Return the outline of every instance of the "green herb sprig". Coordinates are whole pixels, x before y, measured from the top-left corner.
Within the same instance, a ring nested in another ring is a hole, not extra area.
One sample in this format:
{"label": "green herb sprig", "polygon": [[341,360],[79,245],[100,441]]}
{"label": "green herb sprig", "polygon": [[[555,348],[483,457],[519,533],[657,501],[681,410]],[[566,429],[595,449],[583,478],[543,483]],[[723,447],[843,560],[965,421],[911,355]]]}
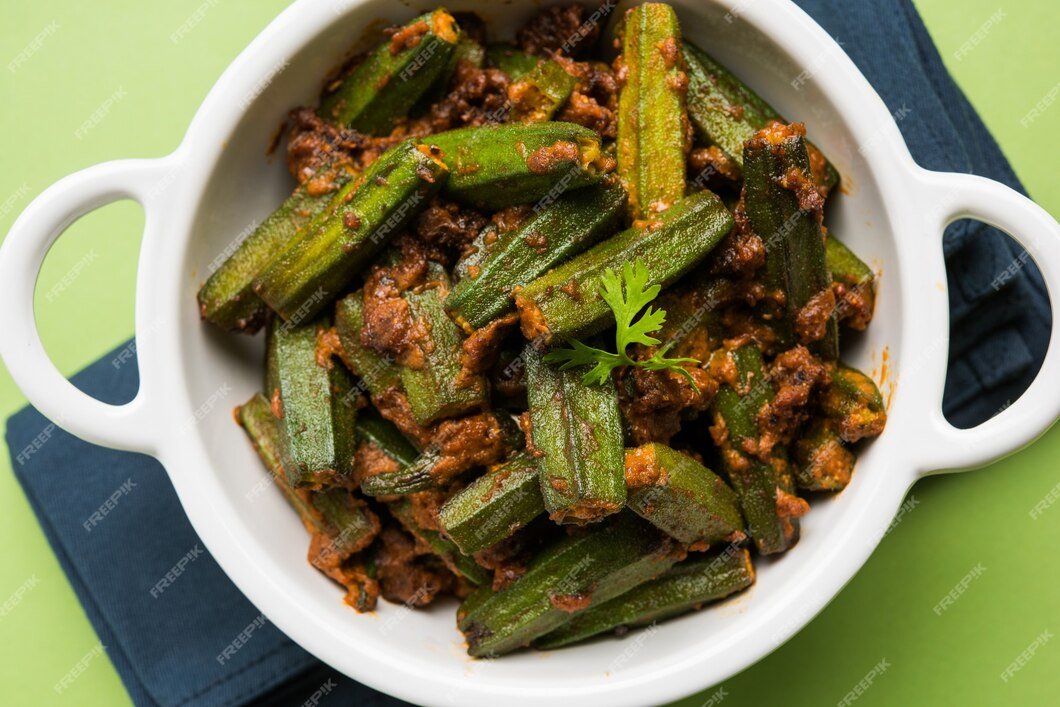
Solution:
{"label": "green herb sprig", "polygon": [[[646,266],[639,259],[632,263],[624,263],[621,276],[609,269],[603,274],[600,291],[601,296],[613,311],[616,323],[616,353],[589,346],[577,340],[571,341],[571,348],[554,349],[544,357],[547,362],[560,364],[561,370],[588,365],[594,366],[582,377],[586,385],[606,383],[614,369],[620,366],[633,366],[651,370],[674,370],[683,375],[698,393],[698,388],[690,372],[680,364],[700,364],[695,358],[668,358],[664,356],[674,343],[667,344],[646,360],[634,360],[626,352],[627,347],[633,344],[652,346],[660,344],[660,340],[650,335],[659,331],[665,322],[666,311],[648,306],[660,293],[661,285],[646,286],[650,276]],[[642,316],[635,318],[647,306]]]}

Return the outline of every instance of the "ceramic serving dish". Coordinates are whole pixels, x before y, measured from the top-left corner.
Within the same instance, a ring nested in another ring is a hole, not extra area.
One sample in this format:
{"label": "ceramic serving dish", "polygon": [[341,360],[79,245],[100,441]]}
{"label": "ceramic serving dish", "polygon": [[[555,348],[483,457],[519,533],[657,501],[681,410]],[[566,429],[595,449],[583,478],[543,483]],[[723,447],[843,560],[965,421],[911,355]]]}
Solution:
{"label": "ceramic serving dish", "polygon": [[[1023,244],[1045,275],[1054,312],[1060,298],[1060,227],[1043,209],[1003,185],[974,176],[928,172],[915,165],[886,106],[834,40],[793,4],[784,0],[673,0],[685,35],[713,53],[788,117],[806,122],[810,135],[844,174],[845,190],[830,202],[828,226],[883,274],[875,322],[844,354],[851,363],[875,373],[891,405],[888,429],[862,454],[851,486],[836,497],[815,502],[797,546],[777,561],[760,561],[757,585],[733,600],[620,640],[603,640],[550,653],[525,652],[489,662],[468,659],[449,603],[417,613],[382,602],[376,615],[358,615],[343,604],[340,589],[306,564],[306,533],[279,493],[265,487],[265,472],[228,412],[260,387],[261,340],[218,333],[199,322],[194,293],[212,265],[293,189],[283,161],[265,153],[288,109],[314,101],[322,78],[368,30],[407,19],[426,7],[379,0],[299,0],[279,16],[228,68],[203,103],[178,150],[162,159],[108,162],[67,177],[41,194],[18,219],[0,249],[0,353],[30,402],[65,429],[93,443],[151,454],[162,461],[199,536],[231,579],[282,631],[324,661],[363,683],[418,704],[535,705],[554,698],[561,704],[640,705],[676,699],[721,681],[777,648],[814,617],[860,568],[892,522],[910,485],[927,473],[980,466],[1017,449],[1039,436],[1060,414],[1060,334],[1054,326],[1047,356],[1032,389],[990,421],[970,431],[950,427],[941,412],[948,334],[947,287],[941,240],[946,223],[973,216],[1007,231]],[[50,363],[34,325],[33,287],[46,252],[72,220],[122,197],[140,201],[147,215],[139,262],[135,316],[141,385],[135,400],[121,407],[104,404],[77,391]],[[489,0],[445,2],[451,10],[475,10],[489,22],[494,38],[510,33],[542,4]]]}

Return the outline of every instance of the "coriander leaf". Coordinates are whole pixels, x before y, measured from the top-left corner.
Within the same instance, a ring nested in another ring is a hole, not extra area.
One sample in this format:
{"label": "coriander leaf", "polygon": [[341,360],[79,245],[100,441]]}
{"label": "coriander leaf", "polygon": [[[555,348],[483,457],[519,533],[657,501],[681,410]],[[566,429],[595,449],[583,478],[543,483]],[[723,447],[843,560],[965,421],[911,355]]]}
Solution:
{"label": "coriander leaf", "polygon": [[626,346],[639,343],[648,346],[656,345],[661,342],[656,338],[649,335],[650,333],[658,331],[665,322],[666,314],[665,310],[653,310],[650,306],[637,322],[632,324],[627,330],[616,337],[616,344],[620,350],[624,350]]}
{"label": "coriander leaf", "polygon": [[[600,295],[614,313],[616,324],[616,353],[588,346],[577,340],[571,341],[571,348],[556,348],[544,357],[547,362],[560,363],[561,370],[588,365],[594,366],[582,377],[586,385],[606,383],[613,369],[623,365],[641,367],[647,370],[677,370],[699,392],[691,373],[681,365],[685,363],[700,364],[698,360],[691,358],[667,358],[665,354],[673,344],[668,344],[647,359],[640,361],[633,360],[626,352],[629,345],[638,344],[652,346],[662,343],[652,335],[662,327],[666,319],[665,310],[648,307],[661,291],[661,285],[647,286],[651,276],[646,266],[639,259],[632,263],[624,263],[620,276],[610,268],[601,275]],[[647,307],[638,320],[636,315]]]}
{"label": "coriander leaf", "polygon": [[560,369],[564,370],[578,366],[592,364],[598,361],[606,361],[612,358],[618,359],[617,355],[603,350],[588,346],[577,340],[573,340],[571,349],[560,348],[552,350],[544,357],[545,361],[553,363],[561,363]]}
{"label": "coriander leaf", "polygon": [[595,364],[593,368],[583,376],[583,382],[587,384],[602,384],[606,382],[612,370],[616,367],[623,364],[623,359],[619,355],[586,345],[579,341],[573,340],[571,349],[555,349],[545,355],[544,360],[551,363],[560,363],[560,369],[565,370],[576,367]]}

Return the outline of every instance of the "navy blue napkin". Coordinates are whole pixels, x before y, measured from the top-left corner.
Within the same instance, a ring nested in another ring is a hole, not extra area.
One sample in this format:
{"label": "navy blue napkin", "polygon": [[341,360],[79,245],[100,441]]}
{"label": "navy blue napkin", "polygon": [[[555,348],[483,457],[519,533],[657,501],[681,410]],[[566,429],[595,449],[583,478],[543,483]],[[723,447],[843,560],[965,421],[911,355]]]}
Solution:
{"label": "navy blue napkin", "polygon": [[[138,705],[346,704],[387,705],[400,703],[343,677],[314,660],[273,627],[231,584],[195,536],[160,465],[152,458],[95,447],[62,432],[29,407],[8,419],[7,440],[17,475],[51,545],[134,702]],[[1051,318],[1040,273],[1029,261],[1003,286],[995,286],[997,275],[1018,259],[1021,251],[1008,237],[980,224],[962,221],[946,233],[953,331],[944,410],[953,423],[969,427],[987,418],[1020,394],[1034,377],[1047,344]],[[926,168],[977,173],[1022,189],[999,149],[946,72],[913,6],[906,0],[851,3],[838,0],[799,0],[800,4],[840,41],[893,111],[905,110],[899,125],[917,161]],[[78,388],[107,402],[130,401],[139,387],[136,366],[117,358],[117,350],[73,378]]]}
{"label": "navy blue napkin", "polygon": [[[277,630],[230,582],[196,536],[160,463],[150,457],[93,446],[62,431],[33,409],[27,407],[8,419],[6,437],[14,469],[49,541],[110,658],[136,705],[242,705],[274,692],[270,704],[302,704],[317,694],[319,704],[401,704],[328,670]],[[137,368],[127,345],[105,356],[71,379],[85,393],[115,405],[134,398],[139,384]]]}

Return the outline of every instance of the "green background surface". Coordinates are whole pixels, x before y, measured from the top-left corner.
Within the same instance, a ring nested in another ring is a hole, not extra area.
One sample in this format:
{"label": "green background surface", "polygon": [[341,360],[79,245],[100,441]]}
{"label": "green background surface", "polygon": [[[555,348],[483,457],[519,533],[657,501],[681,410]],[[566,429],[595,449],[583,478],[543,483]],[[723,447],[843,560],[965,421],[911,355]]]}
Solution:
{"label": "green background surface", "polygon": [[[917,503],[838,598],[810,625],[776,653],[717,688],[681,704],[710,705],[836,704],[882,660],[887,666],[856,701],[858,705],[927,704],[1056,704],[1060,693],[1060,641],[1048,640],[1027,665],[1005,682],[1000,673],[1043,631],[1060,632],[1059,504],[1032,520],[1030,510],[1060,482],[1060,428],[1054,428],[1033,446],[1005,460],[974,472],[922,480],[911,492]],[[288,3],[282,0],[171,0],[165,2],[52,0],[34,3],[4,2],[0,15],[0,131],[4,168],[0,173],[0,207],[12,197],[11,206],[0,213],[0,232],[4,234],[30,199],[67,173],[113,158],[162,156],[175,148],[206,92],[238,52]],[[980,112],[1033,197],[1054,215],[1060,215],[1060,188],[1056,176],[1060,111],[1055,105],[1027,127],[1020,120],[1060,82],[1060,56],[1056,36],[1060,13],[1056,0],[916,0],[949,69]],[[0,604],[27,581],[35,584],[14,609],[0,617],[0,704],[123,705],[130,701],[108,660],[98,657],[61,697],[52,686],[99,642],[36,522],[3,451],[0,455],[0,536],[6,538],[0,566]],[[79,221],[51,252],[38,284],[37,316],[45,343],[59,369],[70,375],[132,335],[135,268],[143,216],[137,204],[111,205]],[[0,420],[19,409],[26,401],[0,368]],[[950,608],[938,616],[932,608],[978,564],[986,568]],[[972,51],[958,59],[955,53],[1000,7],[1005,15]],[[51,23],[58,23],[30,59],[13,71],[6,65]],[[106,118],[79,138],[76,131],[107,98],[119,95]],[[64,291],[50,300],[44,295],[79,262],[88,263]],[[206,8],[201,20],[178,44],[169,37],[199,7]]]}

